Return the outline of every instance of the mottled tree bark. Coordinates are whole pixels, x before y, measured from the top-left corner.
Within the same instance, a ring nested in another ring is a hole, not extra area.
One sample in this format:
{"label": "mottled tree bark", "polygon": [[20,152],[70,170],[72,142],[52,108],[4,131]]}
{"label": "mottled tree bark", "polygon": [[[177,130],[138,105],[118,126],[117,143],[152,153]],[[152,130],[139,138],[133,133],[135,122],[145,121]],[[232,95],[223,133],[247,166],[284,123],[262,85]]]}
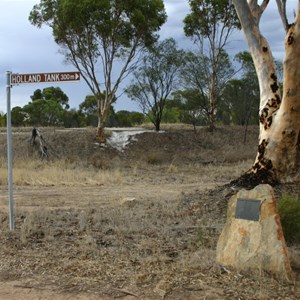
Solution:
{"label": "mottled tree bark", "polygon": [[106,142],[105,126],[105,122],[109,113],[110,107],[112,101],[109,98],[108,100],[108,95],[105,95],[105,99],[101,99],[100,97],[104,97],[100,95],[98,101],[98,124],[96,134],[96,142],[100,143],[101,144],[105,144]]}
{"label": "mottled tree bark", "polygon": [[98,126],[100,125],[98,125],[96,133],[96,139],[97,143],[104,144],[106,143],[105,126],[103,125]]}
{"label": "mottled tree bark", "polygon": [[300,28],[299,13],[298,13],[294,24],[289,27],[286,38],[286,55],[284,63],[283,95],[282,100],[276,74],[274,60],[271,51],[267,42],[260,32],[259,27],[259,21],[261,16],[269,1],[264,0],[260,6],[253,0],[233,0],[246,39],[254,62],[259,82],[260,90],[260,130],[258,150],[256,159],[251,169],[241,179],[249,181],[253,185],[261,183],[267,183],[274,184],[280,182],[299,182],[300,178],[300,64]]}
{"label": "mottled tree bark", "polygon": [[266,154],[273,163],[279,181],[284,182],[300,182],[300,27],[299,10],[294,24],[288,30],[285,42],[286,55],[284,62],[284,80],[282,101],[277,113],[273,119],[273,125],[270,131],[268,143],[266,150]]}

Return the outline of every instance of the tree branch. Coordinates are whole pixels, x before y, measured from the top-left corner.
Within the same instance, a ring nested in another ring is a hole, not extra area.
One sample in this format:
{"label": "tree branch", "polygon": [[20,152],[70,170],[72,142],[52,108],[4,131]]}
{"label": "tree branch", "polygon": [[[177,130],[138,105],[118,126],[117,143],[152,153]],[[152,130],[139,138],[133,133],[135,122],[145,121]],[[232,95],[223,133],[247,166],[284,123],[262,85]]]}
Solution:
{"label": "tree branch", "polygon": [[280,16],[283,23],[283,25],[285,29],[286,33],[287,32],[290,26],[288,22],[288,21],[286,13],[286,0],[276,0],[277,5]]}
{"label": "tree branch", "polygon": [[268,5],[269,1],[270,0],[264,0],[260,6],[260,14],[262,14]]}
{"label": "tree branch", "polygon": [[258,5],[257,0],[248,0],[248,4],[251,12],[253,16],[256,20],[257,24],[259,24],[260,19],[267,6],[268,6],[269,0],[262,0],[264,1],[260,4],[262,5]]}

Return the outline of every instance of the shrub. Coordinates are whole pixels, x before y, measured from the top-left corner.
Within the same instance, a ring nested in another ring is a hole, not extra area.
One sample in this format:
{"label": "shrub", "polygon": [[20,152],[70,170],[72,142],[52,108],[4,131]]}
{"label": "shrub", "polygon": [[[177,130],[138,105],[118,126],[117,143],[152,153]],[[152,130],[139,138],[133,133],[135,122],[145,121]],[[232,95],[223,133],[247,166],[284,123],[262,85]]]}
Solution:
{"label": "shrub", "polygon": [[146,160],[148,164],[153,165],[158,165],[163,163],[164,161],[164,159],[163,154],[162,154],[158,152],[152,152],[154,153],[150,153],[146,156]]}
{"label": "shrub", "polygon": [[279,200],[278,205],[278,209],[285,238],[286,242],[289,244],[300,244],[300,200],[298,196],[295,196],[286,194],[282,196]]}

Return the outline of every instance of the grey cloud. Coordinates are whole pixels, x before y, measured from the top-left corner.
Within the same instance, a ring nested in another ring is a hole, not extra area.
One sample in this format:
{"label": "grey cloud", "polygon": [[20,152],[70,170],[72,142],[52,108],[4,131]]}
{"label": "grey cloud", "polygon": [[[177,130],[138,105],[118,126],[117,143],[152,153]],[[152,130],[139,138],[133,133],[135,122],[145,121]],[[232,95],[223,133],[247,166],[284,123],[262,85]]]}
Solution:
{"label": "grey cloud", "polygon": [[[30,0],[0,0],[0,99],[0,111],[6,111],[4,97],[5,99],[5,71],[10,70],[16,73],[34,73],[47,72],[70,71],[74,70],[73,66],[64,64],[64,56],[58,53],[59,47],[55,44],[50,29],[46,27],[39,29],[32,26],[28,20],[29,13],[35,3],[39,3],[39,0],[32,1]],[[168,20],[159,33],[162,40],[171,37],[177,40],[178,46],[185,49],[194,47],[192,41],[184,35],[183,26],[183,19],[189,12],[188,0],[165,0],[164,2],[168,16]],[[262,31],[270,43],[273,53],[276,58],[282,58],[284,54],[284,34],[278,13],[275,5],[275,1],[271,1],[263,16],[262,23]],[[59,85],[69,97],[71,107],[77,107],[84,99],[86,95],[90,93],[85,83],[82,81],[79,83],[72,83]],[[26,104],[30,101],[30,97],[35,89],[44,88],[44,85],[25,85],[12,88],[12,106],[18,105],[22,106]],[[240,31],[231,36],[231,41],[228,45],[228,51],[233,55],[240,51],[249,49],[248,48]],[[116,104],[116,109],[137,109],[135,104],[127,99],[123,99]],[[290,0],[288,8],[291,20],[293,16],[293,8],[296,8],[297,0]]]}

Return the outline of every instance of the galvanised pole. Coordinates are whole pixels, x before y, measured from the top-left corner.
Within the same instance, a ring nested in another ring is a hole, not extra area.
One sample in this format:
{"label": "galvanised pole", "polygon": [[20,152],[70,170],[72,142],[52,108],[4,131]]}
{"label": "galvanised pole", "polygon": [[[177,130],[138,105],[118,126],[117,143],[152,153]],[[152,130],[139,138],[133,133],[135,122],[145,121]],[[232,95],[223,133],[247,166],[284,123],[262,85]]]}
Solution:
{"label": "galvanised pole", "polygon": [[11,117],[11,72],[7,70],[6,74],[7,82],[6,86],[7,100],[7,152],[8,174],[8,178],[9,200],[9,224],[10,230],[14,230],[15,226],[14,221],[14,210],[13,189],[13,184],[12,163],[12,138]]}

